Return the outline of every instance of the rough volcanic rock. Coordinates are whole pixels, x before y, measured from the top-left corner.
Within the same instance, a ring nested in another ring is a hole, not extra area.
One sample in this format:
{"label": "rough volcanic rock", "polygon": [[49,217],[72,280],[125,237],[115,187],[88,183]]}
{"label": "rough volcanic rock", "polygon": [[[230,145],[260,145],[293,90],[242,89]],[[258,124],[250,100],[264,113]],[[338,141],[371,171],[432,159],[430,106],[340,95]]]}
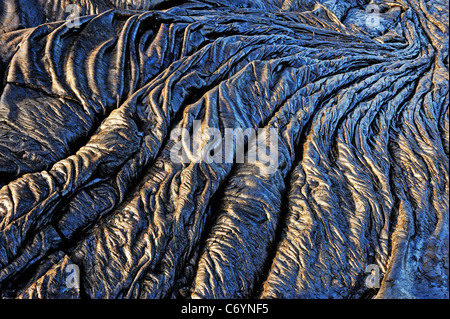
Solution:
{"label": "rough volcanic rock", "polygon": [[[0,252],[0,296],[4,298],[448,298],[449,213],[449,3],[440,0],[368,1],[222,0],[218,1],[0,0]],[[227,148],[223,139],[228,130],[277,133],[255,141],[251,135]],[[379,270],[374,288],[366,283],[368,266]],[[187,160],[175,161],[172,152],[182,144]],[[206,132],[216,132],[221,142],[213,144]],[[255,157],[252,145],[270,152]]]}

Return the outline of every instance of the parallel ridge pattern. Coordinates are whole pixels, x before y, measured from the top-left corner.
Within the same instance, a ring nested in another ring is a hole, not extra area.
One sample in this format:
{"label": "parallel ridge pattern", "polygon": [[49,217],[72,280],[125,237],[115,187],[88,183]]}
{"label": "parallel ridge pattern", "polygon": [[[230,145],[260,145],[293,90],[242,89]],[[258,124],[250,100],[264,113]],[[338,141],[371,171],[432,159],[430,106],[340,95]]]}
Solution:
{"label": "parallel ridge pattern", "polygon": [[[9,298],[448,298],[449,121],[448,2],[416,0],[379,2],[381,22],[375,29],[366,27],[366,1],[244,1],[188,1],[174,5],[169,1],[77,1],[83,10],[79,28],[72,28],[63,20],[65,1],[38,1],[27,6],[18,0],[2,2],[0,45],[0,75],[4,76],[0,91],[0,296]],[[278,160],[275,174],[265,174],[259,169],[264,163],[174,163],[169,156],[175,142],[169,138],[174,129],[192,130],[194,120],[200,120],[203,128],[274,128],[278,130]],[[383,275],[380,289],[375,291],[364,286],[365,266],[377,263]],[[81,270],[81,290],[65,289],[66,266],[75,263]],[[33,21],[33,7],[40,8]]]}

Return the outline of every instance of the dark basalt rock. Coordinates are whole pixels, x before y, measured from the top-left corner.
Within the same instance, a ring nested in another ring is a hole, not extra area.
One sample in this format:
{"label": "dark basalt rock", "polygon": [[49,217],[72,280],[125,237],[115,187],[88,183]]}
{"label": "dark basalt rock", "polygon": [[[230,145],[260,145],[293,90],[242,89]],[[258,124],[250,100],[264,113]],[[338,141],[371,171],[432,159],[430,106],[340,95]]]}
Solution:
{"label": "dark basalt rock", "polygon": [[[407,0],[403,1],[242,1],[95,1],[1,0],[0,9],[0,297],[11,298],[448,298],[449,211],[449,124],[448,3],[444,1]],[[237,144],[227,151],[231,157],[246,149],[245,161],[174,161],[171,155],[177,141],[170,137],[175,131],[195,132],[195,121],[224,135],[226,129],[277,129],[277,155],[270,174],[260,169],[267,164],[259,159],[252,163],[250,148]],[[368,264],[379,270],[376,288],[366,284]],[[79,5],[79,25],[74,27],[66,9],[69,4]]]}

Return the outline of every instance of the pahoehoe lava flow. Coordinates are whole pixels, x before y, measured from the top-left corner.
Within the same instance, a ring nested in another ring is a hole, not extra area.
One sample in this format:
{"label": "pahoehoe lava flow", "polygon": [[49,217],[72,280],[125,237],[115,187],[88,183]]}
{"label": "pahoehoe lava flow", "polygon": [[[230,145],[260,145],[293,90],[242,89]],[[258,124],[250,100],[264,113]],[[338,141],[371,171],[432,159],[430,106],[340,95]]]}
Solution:
{"label": "pahoehoe lava flow", "polygon": [[216,0],[0,0],[0,298],[353,298],[449,298],[449,3],[444,0]]}

